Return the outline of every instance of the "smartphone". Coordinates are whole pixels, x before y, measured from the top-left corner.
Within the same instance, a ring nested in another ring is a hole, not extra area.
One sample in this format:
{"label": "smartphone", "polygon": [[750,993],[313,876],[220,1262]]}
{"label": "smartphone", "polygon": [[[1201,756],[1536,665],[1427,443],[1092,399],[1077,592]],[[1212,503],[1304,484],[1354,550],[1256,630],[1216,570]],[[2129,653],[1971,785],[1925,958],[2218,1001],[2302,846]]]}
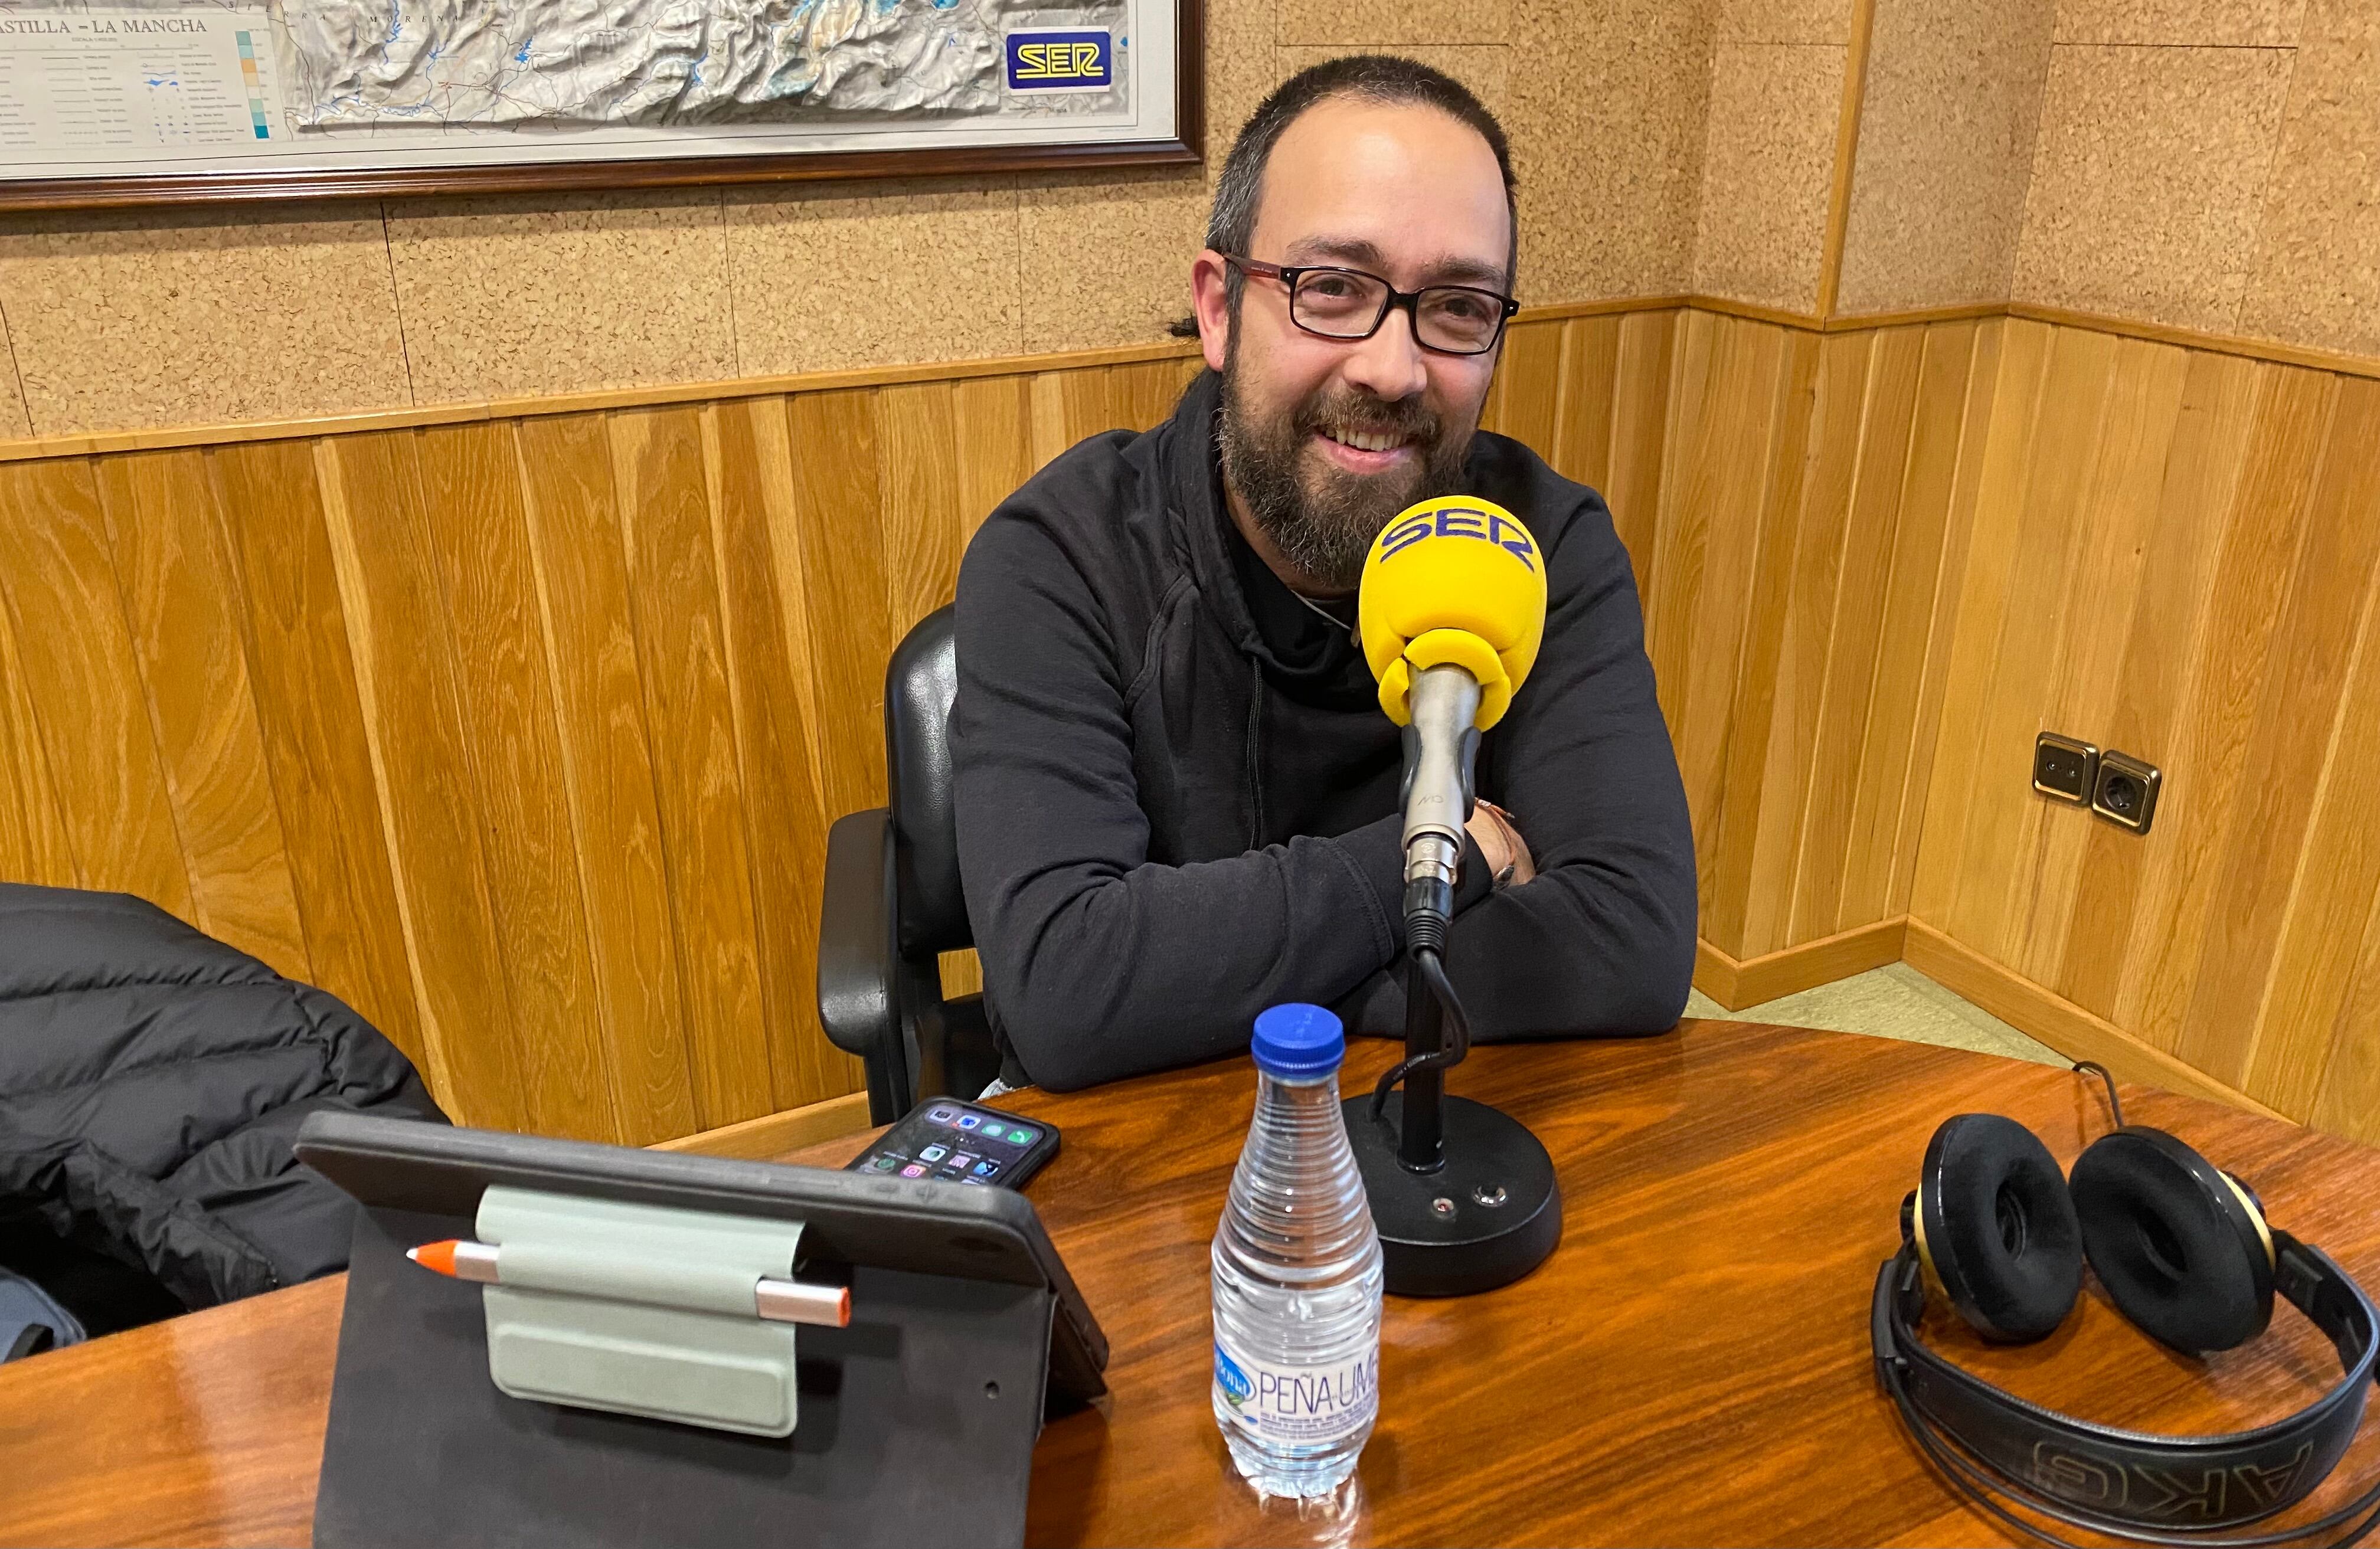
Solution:
{"label": "smartphone", "polygon": [[1060,1136],[1055,1126],[955,1098],[944,1097],[924,1100],[850,1163],[844,1170],[912,1179],[931,1179],[981,1187],[1018,1188],[1059,1152]]}

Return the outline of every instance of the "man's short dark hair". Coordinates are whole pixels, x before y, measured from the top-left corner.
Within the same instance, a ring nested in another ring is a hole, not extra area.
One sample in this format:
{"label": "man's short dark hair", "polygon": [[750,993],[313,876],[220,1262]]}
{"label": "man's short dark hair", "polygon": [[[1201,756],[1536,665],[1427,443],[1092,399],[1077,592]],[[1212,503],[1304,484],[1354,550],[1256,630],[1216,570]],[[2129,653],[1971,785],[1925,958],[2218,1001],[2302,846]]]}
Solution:
{"label": "man's short dark hair", "polygon": [[[1416,104],[1435,108],[1479,133],[1493,152],[1501,176],[1512,229],[1505,282],[1509,289],[1516,274],[1518,228],[1515,181],[1507,137],[1494,115],[1466,86],[1441,71],[1409,58],[1381,54],[1356,54],[1334,58],[1299,71],[1269,95],[1239,131],[1220,175],[1205,240],[1209,249],[1247,257],[1269,155],[1287,127],[1308,110],[1328,101],[1349,97],[1389,104]],[[1235,314],[1245,277],[1232,268],[1225,275],[1227,300]],[[1172,327],[1178,336],[1196,336],[1196,319],[1187,319]]]}

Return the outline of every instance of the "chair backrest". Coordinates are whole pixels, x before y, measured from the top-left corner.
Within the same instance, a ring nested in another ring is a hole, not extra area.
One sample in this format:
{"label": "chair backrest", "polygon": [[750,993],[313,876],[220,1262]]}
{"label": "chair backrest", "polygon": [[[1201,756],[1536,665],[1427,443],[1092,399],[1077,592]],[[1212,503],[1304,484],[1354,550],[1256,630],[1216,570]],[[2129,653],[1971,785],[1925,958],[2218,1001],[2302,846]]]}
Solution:
{"label": "chair backrest", "polygon": [[893,652],[887,672],[885,704],[889,793],[893,829],[898,949],[903,957],[914,960],[972,946],[958,862],[949,717],[956,688],[954,611],[947,605],[928,615],[909,632]]}

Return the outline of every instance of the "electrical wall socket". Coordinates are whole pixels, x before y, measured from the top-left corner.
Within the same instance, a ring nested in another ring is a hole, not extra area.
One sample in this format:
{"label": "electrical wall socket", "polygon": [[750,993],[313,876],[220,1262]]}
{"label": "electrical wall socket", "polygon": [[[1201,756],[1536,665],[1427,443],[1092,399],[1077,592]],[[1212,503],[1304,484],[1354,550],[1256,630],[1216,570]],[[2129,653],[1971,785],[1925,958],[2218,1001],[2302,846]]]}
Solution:
{"label": "electrical wall socket", "polygon": [[2034,789],[2043,795],[2079,805],[2087,805],[2093,799],[2102,752],[2094,744],[2057,733],[2043,732],[2037,738],[2033,775]]}
{"label": "electrical wall socket", "polygon": [[2097,816],[2137,833],[2146,833],[2153,820],[2161,784],[2161,771],[2148,762],[2111,750],[2101,756],[2092,791],[2091,808]]}

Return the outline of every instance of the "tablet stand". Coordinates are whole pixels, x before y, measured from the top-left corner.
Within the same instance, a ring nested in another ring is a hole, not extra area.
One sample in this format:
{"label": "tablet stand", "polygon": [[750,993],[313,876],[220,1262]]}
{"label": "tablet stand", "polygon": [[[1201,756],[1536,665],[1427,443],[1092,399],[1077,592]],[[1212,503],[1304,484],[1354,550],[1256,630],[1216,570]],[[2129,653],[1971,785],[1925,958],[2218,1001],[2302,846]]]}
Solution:
{"label": "tablet stand", "polygon": [[427,1272],[403,1256],[409,1245],[472,1234],[471,1217],[381,1208],[359,1214],[314,1520],[314,1543],[450,1549],[455,1543],[601,1549],[647,1545],[866,1544],[956,1541],[990,1545],[1022,1543],[1033,1446],[1043,1417],[1055,1297],[1049,1289],[858,1265],[848,1270],[853,1316],[848,1328],[803,1327],[797,1363],[799,1423],[781,1440],[508,1398],[491,1383],[480,1286]]}

